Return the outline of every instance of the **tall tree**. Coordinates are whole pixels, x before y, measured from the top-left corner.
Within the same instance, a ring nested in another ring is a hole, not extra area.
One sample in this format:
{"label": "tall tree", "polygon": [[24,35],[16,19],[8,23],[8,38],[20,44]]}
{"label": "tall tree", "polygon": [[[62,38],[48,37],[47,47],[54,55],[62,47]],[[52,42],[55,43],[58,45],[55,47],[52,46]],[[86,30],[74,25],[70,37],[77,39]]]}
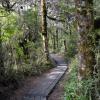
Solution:
{"label": "tall tree", "polygon": [[93,44],[92,37],[91,37],[93,34],[94,23],[93,14],[93,0],[75,0],[76,9],[77,13],[76,16],[77,26],[77,30],[79,35],[78,46],[79,62],[79,78],[78,76],[79,80],[80,80],[84,78],[86,78],[90,75],[94,73],[92,73],[93,71],[95,62],[95,58],[93,50]]}
{"label": "tall tree", "polygon": [[1,30],[2,25],[0,23],[0,80],[1,82],[3,78],[2,78],[4,74],[4,61],[3,56],[2,43]]}
{"label": "tall tree", "polygon": [[56,38],[57,48],[58,50],[59,44],[59,42],[58,44],[59,40],[58,31],[58,27],[56,27]]}
{"label": "tall tree", "polygon": [[48,61],[49,55],[48,44],[48,40],[47,27],[47,18],[46,20],[47,15],[46,2],[45,0],[41,0],[41,7],[42,21],[42,32],[44,45],[44,50]]}

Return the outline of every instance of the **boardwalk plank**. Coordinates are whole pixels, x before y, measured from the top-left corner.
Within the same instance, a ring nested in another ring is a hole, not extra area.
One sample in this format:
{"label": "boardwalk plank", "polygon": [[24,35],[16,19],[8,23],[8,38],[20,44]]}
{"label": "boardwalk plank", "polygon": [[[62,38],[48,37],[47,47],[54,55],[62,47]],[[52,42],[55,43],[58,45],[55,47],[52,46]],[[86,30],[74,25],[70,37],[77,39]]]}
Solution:
{"label": "boardwalk plank", "polygon": [[41,100],[41,97],[39,96],[35,96],[35,99],[33,100]]}
{"label": "boardwalk plank", "polygon": [[[55,86],[59,81],[63,75],[64,74],[63,70],[56,78],[54,82],[52,82],[52,84],[47,88],[49,89],[46,89],[44,94],[46,95],[50,95],[49,94]],[[67,68],[66,69],[67,71]]]}
{"label": "boardwalk plank", "polygon": [[46,100],[46,97],[41,97],[41,100]]}
{"label": "boardwalk plank", "polygon": [[35,97],[35,99],[24,99],[27,100],[46,100],[47,95],[48,96],[55,86],[59,81],[66,71],[67,70],[67,66],[64,61],[64,60],[60,58],[59,60],[57,57],[56,61],[58,61],[58,63],[57,67],[53,69],[50,73],[46,74],[46,76],[40,77],[42,78],[38,81],[40,81],[38,85],[35,87],[33,87],[27,95],[27,96],[33,98],[31,97]]}
{"label": "boardwalk plank", "polygon": [[25,97],[27,96],[23,97],[23,100],[35,100],[33,96],[32,98],[30,97]]}

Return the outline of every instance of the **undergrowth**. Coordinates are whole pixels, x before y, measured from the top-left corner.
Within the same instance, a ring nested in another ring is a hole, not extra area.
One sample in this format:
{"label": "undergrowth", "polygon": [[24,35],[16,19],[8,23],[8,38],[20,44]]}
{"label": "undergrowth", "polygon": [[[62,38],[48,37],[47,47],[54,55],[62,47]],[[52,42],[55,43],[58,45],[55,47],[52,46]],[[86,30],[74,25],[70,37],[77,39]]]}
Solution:
{"label": "undergrowth", "polygon": [[92,98],[92,94],[93,86],[95,83],[96,79],[90,78],[89,78],[86,80],[84,80],[78,81],[78,69],[77,71],[78,67],[78,62],[77,58],[73,58],[75,59],[72,59],[69,70],[69,78],[66,84],[65,89],[65,100],[95,100],[93,99]]}

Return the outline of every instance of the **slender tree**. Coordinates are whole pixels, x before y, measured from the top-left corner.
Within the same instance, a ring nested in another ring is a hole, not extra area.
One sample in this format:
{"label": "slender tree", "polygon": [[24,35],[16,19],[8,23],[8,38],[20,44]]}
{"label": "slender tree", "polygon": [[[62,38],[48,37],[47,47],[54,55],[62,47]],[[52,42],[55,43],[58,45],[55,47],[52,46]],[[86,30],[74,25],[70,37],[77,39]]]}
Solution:
{"label": "slender tree", "polygon": [[46,2],[45,0],[41,0],[41,7],[42,21],[42,32],[44,45],[44,50],[48,61],[49,55],[48,44],[48,40],[47,27],[47,18],[46,20],[47,15]]}
{"label": "slender tree", "polygon": [[4,61],[3,56],[2,43],[1,30],[1,23],[0,26],[0,79],[1,77],[0,81],[2,81],[4,73]]}
{"label": "slender tree", "polygon": [[58,41],[59,42],[58,30],[58,26],[56,29],[56,38],[57,48],[58,50],[59,45]]}
{"label": "slender tree", "polygon": [[93,34],[94,23],[93,14],[93,0],[75,0],[77,15],[76,13],[77,29],[79,35],[78,46],[79,62],[79,74],[78,76],[79,80],[84,79],[82,78],[86,78],[92,74],[93,74],[94,65],[95,63],[95,59],[93,49],[93,44],[92,37],[91,37]]}
{"label": "slender tree", "polygon": [[56,48],[56,37],[57,36],[53,35],[53,49],[55,52]]}
{"label": "slender tree", "polygon": [[66,40],[64,40],[64,44],[65,52],[67,52],[67,45]]}

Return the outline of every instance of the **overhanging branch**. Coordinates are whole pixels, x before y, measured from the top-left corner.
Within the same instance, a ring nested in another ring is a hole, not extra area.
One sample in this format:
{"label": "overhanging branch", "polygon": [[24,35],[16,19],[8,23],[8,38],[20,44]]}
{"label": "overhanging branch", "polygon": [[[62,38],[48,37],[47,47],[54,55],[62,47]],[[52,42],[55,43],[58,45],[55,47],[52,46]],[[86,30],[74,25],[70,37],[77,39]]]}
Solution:
{"label": "overhanging branch", "polygon": [[51,20],[61,22],[66,22],[62,19],[58,19],[47,15],[47,18]]}

